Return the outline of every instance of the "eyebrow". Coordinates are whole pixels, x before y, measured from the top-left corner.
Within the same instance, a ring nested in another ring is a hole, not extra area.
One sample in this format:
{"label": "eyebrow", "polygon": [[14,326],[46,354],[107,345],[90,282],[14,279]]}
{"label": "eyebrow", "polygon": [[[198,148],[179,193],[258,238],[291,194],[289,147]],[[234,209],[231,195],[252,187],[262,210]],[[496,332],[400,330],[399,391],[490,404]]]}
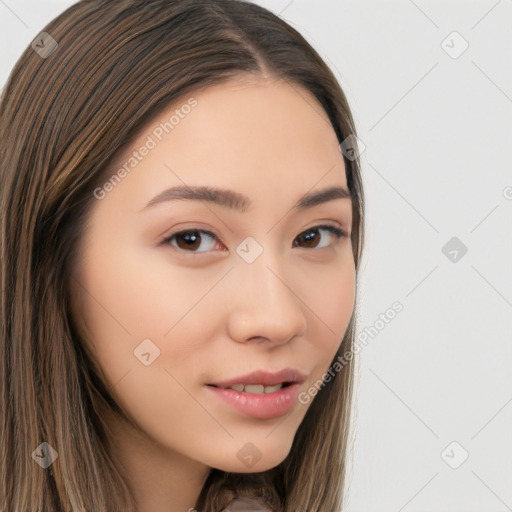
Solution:
{"label": "eyebrow", "polygon": [[[238,192],[228,189],[219,188],[208,186],[175,186],[165,190],[150,200],[140,212],[152,206],[163,202],[175,200],[202,200],[217,204],[223,207],[238,211],[244,213],[251,207],[252,203],[248,197]],[[300,210],[304,210],[335,199],[352,199],[352,194],[346,188],[338,186],[332,186],[323,189],[307,193],[299,198],[293,209]]]}

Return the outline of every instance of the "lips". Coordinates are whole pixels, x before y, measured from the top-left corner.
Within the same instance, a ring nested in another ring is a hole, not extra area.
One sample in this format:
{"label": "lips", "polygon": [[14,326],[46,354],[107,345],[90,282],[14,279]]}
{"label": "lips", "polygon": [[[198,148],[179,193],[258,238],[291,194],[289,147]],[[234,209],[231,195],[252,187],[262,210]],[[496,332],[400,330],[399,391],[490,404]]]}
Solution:
{"label": "lips", "polygon": [[296,383],[300,384],[304,381],[307,375],[298,369],[287,368],[276,372],[271,372],[263,370],[259,370],[254,372],[229,379],[208,384],[210,386],[226,389],[238,385],[250,386],[253,385],[260,385],[266,387],[281,385],[284,387]]}
{"label": "lips", "polygon": [[296,382],[280,389],[274,392],[262,394],[250,392],[240,392],[230,388],[221,388],[210,385],[206,386],[206,391],[211,396],[225,404],[245,416],[263,420],[277,418],[287,414],[290,414],[297,405],[300,384]]}

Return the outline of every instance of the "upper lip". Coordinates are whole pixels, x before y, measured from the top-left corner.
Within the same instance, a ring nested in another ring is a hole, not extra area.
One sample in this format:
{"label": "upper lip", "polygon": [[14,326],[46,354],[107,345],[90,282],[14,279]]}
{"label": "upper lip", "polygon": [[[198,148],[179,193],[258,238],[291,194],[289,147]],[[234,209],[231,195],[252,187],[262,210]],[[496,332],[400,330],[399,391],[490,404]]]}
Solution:
{"label": "upper lip", "polygon": [[305,380],[306,376],[303,372],[297,369],[287,368],[276,372],[271,372],[263,370],[259,370],[248,374],[230,379],[209,384],[217,387],[228,388],[236,384],[260,384],[266,386],[270,386],[287,383],[301,383]]}

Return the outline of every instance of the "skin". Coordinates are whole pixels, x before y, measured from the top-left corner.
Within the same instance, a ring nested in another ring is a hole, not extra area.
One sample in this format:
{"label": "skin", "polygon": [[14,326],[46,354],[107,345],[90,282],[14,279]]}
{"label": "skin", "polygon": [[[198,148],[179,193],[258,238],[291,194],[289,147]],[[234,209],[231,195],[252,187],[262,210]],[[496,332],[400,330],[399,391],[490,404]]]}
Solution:
{"label": "skin", "polygon": [[[185,512],[193,507],[211,467],[239,473],[260,472],[275,467],[286,458],[297,430],[309,406],[297,402],[289,415],[268,419],[253,419],[217,399],[205,385],[262,369],[275,371],[288,367],[298,368],[308,376],[299,391],[308,390],[329,368],[352,316],[355,297],[355,270],[350,237],[339,238],[325,230],[313,231],[313,242],[293,245],[298,236],[322,223],[340,227],[350,236],[352,217],[350,199],[335,199],[299,212],[290,210],[302,194],[332,185],[347,187],[344,162],[334,130],[321,106],[311,93],[295,84],[263,76],[241,76],[227,83],[204,88],[192,95],[199,103],[128,175],[100,200],[96,198],[83,239],[81,261],[76,277],[84,292],[77,315],[113,394],[141,430],[134,431],[113,417],[105,416],[116,433],[116,447],[136,497],[139,512]],[[254,205],[244,214],[206,201],[186,200],[163,202],[143,210],[148,201],[168,187],[182,184],[224,187],[247,195]],[[142,146],[153,129],[188,100],[189,96],[165,109],[134,141],[115,164]],[[191,251],[182,240],[161,244],[164,237],[183,229],[205,229],[217,235],[218,241],[203,233]],[[249,235],[263,247],[263,253],[250,265],[237,254],[236,247]],[[160,355],[147,367],[133,354],[137,346],[148,337],[160,349]],[[261,459],[249,469],[236,454],[249,441],[261,451]]]}

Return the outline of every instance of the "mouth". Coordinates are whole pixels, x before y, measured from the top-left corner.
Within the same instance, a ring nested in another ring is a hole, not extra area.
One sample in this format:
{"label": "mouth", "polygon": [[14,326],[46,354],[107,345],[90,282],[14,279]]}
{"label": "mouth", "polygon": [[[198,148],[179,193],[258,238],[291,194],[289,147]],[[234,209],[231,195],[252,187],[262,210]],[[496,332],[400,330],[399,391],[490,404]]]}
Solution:
{"label": "mouth", "polygon": [[233,390],[242,393],[262,395],[275,393],[281,390],[296,384],[300,384],[306,379],[306,374],[298,369],[286,368],[276,372],[271,372],[263,370],[258,370],[249,374],[233,378],[220,382],[208,383],[207,386],[215,388]]}
{"label": "mouth", "polygon": [[269,394],[274,393],[293,384],[292,382],[286,382],[270,386],[265,386],[262,384],[244,384],[240,383],[227,387],[218,386],[213,384],[209,384],[207,385],[214,388],[225,389],[231,389],[235,391],[240,392],[251,394]]}
{"label": "mouth", "polygon": [[291,413],[297,405],[297,401],[300,388],[299,381],[285,381],[279,383],[268,385],[253,383],[244,384],[239,382],[229,385],[209,384],[205,386],[211,396],[246,416],[258,419],[273,419]]}

